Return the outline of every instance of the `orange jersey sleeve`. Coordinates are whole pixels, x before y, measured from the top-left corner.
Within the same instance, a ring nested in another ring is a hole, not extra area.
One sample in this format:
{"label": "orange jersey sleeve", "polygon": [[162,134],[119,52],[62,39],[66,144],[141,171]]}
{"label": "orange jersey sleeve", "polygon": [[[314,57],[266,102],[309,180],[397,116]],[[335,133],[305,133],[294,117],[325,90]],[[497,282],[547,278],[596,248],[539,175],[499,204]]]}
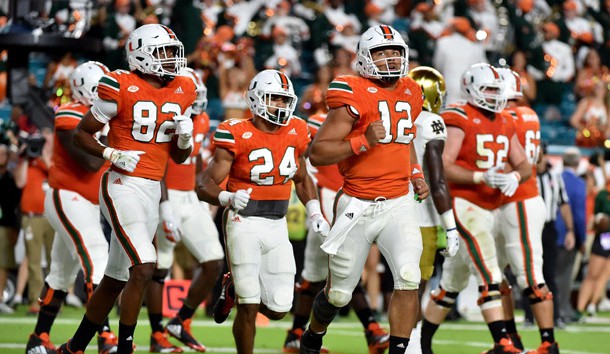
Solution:
{"label": "orange jersey sleeve", "polygon": [[192,118],[194,125],[193,132],[194,143],[192,152],[187,160],[180,164],[175,163],[173,160],[169,159],[165,178],[166,185],[168,189],[187,191],[192,191],[195,187],[197,157],[201,152],[202,145],[206,136],[210,129],[209,116],[204,112]]}
{"label": "orange jersey sleeve", "polygon": [[536,167],[539,156],[541,152],[540,145],[540,124],[539,119],[535,111],[526,106],[522,106],[507,110],[514,121],[515,133],[524,149],[528,160],[532,166],[532,176],[521,184],[513,196],[509,197],[504,197],[503,203],[507,203],[524,200],[535,197],[539,195],[538,187],[536,177]]}
{"label": "orange jersey sleeve", "polygon": [[[336,191],[342,187],[343,183],[343,176],[341,175],[337,164],[331,164],[333,165],[321,166],[316,166],[317,171],[316,176],[317,182],[319,186]],[[313,138],[325,120],[327,115],[321,113],[313,115],[308,118],[307,123],[313,140]]]}
{"label": "orange jersey sleeve", "polygon": [[374,199],[378,197],[394,198],[405,195],[409,192],[410,164],[410,155],[411,143],[416,133],[414,122],[422,109],[423,99],[421,88],[410,78],[401,78],[394,90],[388,90],[365,78],[352,76],[340,76],[330,83],[327,93],[327,104],[331,109],[348,106],[353,115],[358,117],[347,139],[364,133],[371,122],[381,119],[388,133],[375,147],[364,153],[352,156],[338,163],[339,169],[344,178],[343,190],[349,195],[364,199]]}
{"label": "orange jersey sleeve", "polygon": [[22,190],[22,197],[20,203],[21,210],[24,215],[30,213],[40,215],[44,214],[44,205],[45,193],[42,186],[48,180],[48,167],[40,157],[28,162],[26,183]]}
{"label": "orange jersey sleeve", "polygon": [[55,134],[53,148],[52,164],[49,169],[49,184],[51,188],[68,190],[76,192],[94,204],[99,204],[99,186],[102,174],[107,170],[110,162],[106,162],[97,172],[92,172],[85,169],[72,158],[67,151],[57,135],[57,131],[70,131],[75,129],[89,108],[79,103],[74,102],[60,106],[55,115]]}
{"label": "orange jersey sleeve", "polygon": [[[473,171],[485,171],[495,166],[503,166],[507,163],[507,159],[510,148],[510,140],[515,131],[511,116],[497,112],[492,120],[488,118],[475,107],[466,103],[451,105],[441,113],[446,125],[459,128],[464,132],[464,139],[455,163],[463,168]],[[465,199],[485,209],[492,210],[500,206],[502,201],[502,195],[499,189],[492,188],[484,184],[457,184],[449,181],[449,185],[452,196]]]}
{"label": "orange jersey sleeve", "polygon": [[252,188],[251,199],[256,200],[289,200],[291,192],[291,180],[299,168],[299,157],[304,154],[310,141],[310,137],[305,121],[294,116],[287,126],[283,126],[274,133],[266,133],[256,128],[251,119],[243,120],[232,119],[222,122],[218,127],[214,135],[214,144],[219,148],[223,148],[229,151],[235,156],[228,179],[227,190],[233,192],[240,189]]}
{"label": "orange jersey sleeve", "polygon": [[[194,83],[190,78],[178,76],[161,88],[155,88],[136,74],[132,72],[117,70],[101,78],[98,87],[99,99],[117,102],[117,115],[110,120],[109,145],[114,149],[144,151],[135,170],[131,173],[121,170],[123,174],[156,180],[160,180],[164,176],[171,143],[175,130],[174,116],[184,114],[194,101],[196,96]],[[114,164],[111,169],[120,170]]]}

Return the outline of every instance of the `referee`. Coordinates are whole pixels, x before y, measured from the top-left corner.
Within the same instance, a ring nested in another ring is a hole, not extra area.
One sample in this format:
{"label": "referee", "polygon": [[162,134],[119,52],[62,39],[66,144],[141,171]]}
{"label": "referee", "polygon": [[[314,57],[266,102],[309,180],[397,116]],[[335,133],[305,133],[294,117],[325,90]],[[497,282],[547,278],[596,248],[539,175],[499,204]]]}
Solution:
{"label": "referee", "polygon": [[[573,223],[572,216],[565,187],[561,175],[551,170],[551,165],[547,158],[547,143],[541,143],[542,151],[537,166],[537,179],[539,192],[545,203],[546,209],[546,218],[542,236],[543,258],[543,276],[548,287],[551,292],[556,294],[557,289],[555,281],[555,272],[557,257],[557,249],[556,242],[558,237],[558,233],[555,225],[558,209],[566,223],[568,229],[573,229]],[[558,320],[558,302],[554,300],[554,316],[555,326],[559,328],[565,327],[565,324]],[[525,318],[526,322],[533,323],[533,316],[528,302],[524,302]]]}

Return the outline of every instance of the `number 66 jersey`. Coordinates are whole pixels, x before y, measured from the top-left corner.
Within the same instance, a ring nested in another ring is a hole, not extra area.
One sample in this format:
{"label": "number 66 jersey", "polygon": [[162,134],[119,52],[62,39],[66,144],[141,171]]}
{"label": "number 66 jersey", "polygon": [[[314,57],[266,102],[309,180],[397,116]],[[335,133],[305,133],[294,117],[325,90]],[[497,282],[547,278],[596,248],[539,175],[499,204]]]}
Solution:
{"label": "number 66 jersey", "polygon": [[160,180],[164,175],[170,148],[175,129],[174,116],[179,115],[184,115],[196,98],[195,85],[189,77],[178,76],[161,88],[154,87],[134,73],[122,70],[116,70],[102,77],[98,85],[98,95],[100,100],[116,103],[116,112],[101,112],[93,108],[92,112],[97,120],[110,125],[110,131],[108,135],[109,147],[121,150],[135,150],[144,152],[135,170],[131,173],[118,169],[114,164],[111,168],[117,170],[122,174],[156,180]]}
{"label": "number 66 jersey", "polygon": [[[515,133],[513,118],[507,112],[495,113],[492,119],[487,118],[479,109],[468,103],[458,103],[448,107],[441,114],[446,126],[459,128],[465,133],[463,141],[455,163],[460,166],[471,171],[479,171],[483,172],[495,166],[502,168],[506,165],[511,139]],[[453,197],[459,197],[488,210],[493,210],[501,206],[502,194],[500,189],[494,189],[483,183],[477,184],[458,184],[449,182],[449,187]]]}

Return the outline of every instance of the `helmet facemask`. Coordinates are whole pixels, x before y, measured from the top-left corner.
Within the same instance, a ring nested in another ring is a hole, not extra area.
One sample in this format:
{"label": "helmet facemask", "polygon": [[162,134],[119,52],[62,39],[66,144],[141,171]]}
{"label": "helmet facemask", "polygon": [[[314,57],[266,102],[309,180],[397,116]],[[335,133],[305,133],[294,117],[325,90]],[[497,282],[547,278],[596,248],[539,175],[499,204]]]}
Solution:
{"label": "helmet facemask", "polygon": [[[378,79],[385,82],[391,83],[395,82],[400,78],[406,76],[408,71],[408,58],[407,54],[408,50],[408,46],[397,43],[389,45],[384,43],[373,47],[362,49],[359,52],[358,58],[362,61],[361,65],[365,73],[364,77]],[[388,49],[397,49],[401,52],[399,56],[387,57],[375,60],[373,58],[373,53],[380,50],[386,50]],[[390,60],[394,60],[394,63],[390,64]],[[391,65],[396,67],[392,69],[390,67]]]}
{"label": "helmet facemask", "polygon": [[505,94],[504,95],[505,85],[500,81],[498,82],[481,84],[470,96],[469,95],[471,103],[486,110],[498,113],[505,109],[507,102]]}
{"label": "helmet facemask", "polygon": [[[259,98],[258,112],[255,113],[271,123],[283,126],[288,125],[290,118],[291,118],[296,107],[297,97],[289,93],[283,92],[265,92],[261,91],[256,93]],[[283,107],[276,104],[274,98],[278,98],[276,97],[281,96],[285,104]]]}
{"label": "helmet facemask", "polygon": [[207,98],[207,89],[199,89],[198,87],[197,92],[197,96],[193,104],[192,105],[192,110],[194,114],[200,114],[206,110],[208,101]]}

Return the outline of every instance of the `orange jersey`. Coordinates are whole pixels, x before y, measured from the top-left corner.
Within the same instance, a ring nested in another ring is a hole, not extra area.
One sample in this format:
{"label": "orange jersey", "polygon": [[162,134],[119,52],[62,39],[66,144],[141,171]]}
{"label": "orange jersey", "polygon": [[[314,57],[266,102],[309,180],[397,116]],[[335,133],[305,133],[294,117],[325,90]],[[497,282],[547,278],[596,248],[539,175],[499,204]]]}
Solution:
{"label": "orange jersey", "polygon": [[75,129],[89,108],[78,102],[73,102],[60,106],[55,115],[55,133],[53,149],[52,164],[49,169],[49,184],[52,188],[68,190],[76,192],[94,204],[99,204],[99,187],[102,174],[106,171],[110,164],[108,161],[96,172],[91,172],[84,168],[72,158],[61,142],[57,134],[58,131],[71,131]]}
{"label": "orange jersey", "polygon": [[538,196],[539,194],[536,177],[536,166],[540,153],[540,125],[538,115],[530,108],[525,106],[521,106],[505,110],[514,118],[515,131],[520,143],[524,148],[528,161],[532,164],[533,172],[532,177],[522,183],[518,188],[513,196],[503,198],[503,204],[524,200]]}
{"label": "orange jersey", "polygon": [[196,169],[196,163],[197,157],[200,153],[202,144],[210,129],[209,116],[204,112],[193,118],[194,127],[193,132],[194,144],[192,152],[188,159],[181,164],[177,164],[173,160],[169,159],[166,172],[165,179],[166,185],[168,189],[187,191],[191,191],[195,189]]}
{"label": "orange jersey", "polygon": [[[336,191],[340,189],[343,184],[343,177],[340,173],[337,164],[331,164],[333,165],[321,166],[316,166],[317,172],[316,176],[319,186]],[[313,138],[325,120],[327,116],[326,114],[316,114],[309,117],[307,123],[313,140]]]}
{"label": "orange jersey", "polygon": [[164,175],[169,154],[170,146],[175,130],[174,116],[184,114],[194,101],[196,96],[194,83],[189,77],[177,76],[165,86],[157,89],[134,73],[121,70],[116,70],[101,78],[98,85],[98,94],[100,99],[107,101],[114,101],[117,105],[117,115],[110,120],[109,145],[115,149],[144,151],[135,170],[130,173],[119,169],[112,164],[111,168],[127,175],[156,180],[160,180]]}
{"label": "orange jersey", "polygon": [[45,193],[43,189],[43,184],[47,181],[48,175],[48,167],[40,157],[33,159],[28,162],[26,183],[22,190],[22,196],[20,204],[22,213],[26,214],[30,213],[35,214],[42,215],[44,211],[44,205]]}
{"label": "orange jersey", "polygon": [[[510,150],[510,141],[514,133],[514,126],[512,117],[506,112],[496,113],[493,120],[488,119],[478,108],[467,103],[458,103],[452,105],[441,113],[446,125],[460,128],[464,133],[464,140],[455,162],[459,166],[472,171],[485,171],[495,166],[504,166],[507,162],[507,157]],[[492,188],[483,183],[477,184],[459,184],[448,182],[452,196],[465,199],[485,209],[494,210],[500,206],[502,195],[500,189]]]}
{"label": "orange jersey", "polygon": [[233,119],[222,122],[218,127],[214,135],[214,144],[219,148],[223,148],[233,153],[234,159],[229,175],[227,190],[233,192],[242,189],[252,188],[251,199],[256,200],[289,200],[291,195],[291,180],[299,168],[299,157],[305,153],[310,141],[310,137],[305,120],[293,116],[287,126],[281,126],[275,133],[265,133],[254,126],[252,119],[243,120]]}
{"label": "orange jersey", "polygon": [[369,124],[374,121],[382,120],[387,132],[386,137],[370,150],[359,155],[355,155],[338,162],[339,169],[344,178],[343,190],[349,195],[364,199],[374,199],[378,197],[394,198],[406,195],[409,191],[409,181],[411,173],[410,158],[411,141],[415,137],[416,129],[414,122],[422,110],[423,98],[421,88],[410,78],[401,78],[395,89],[389,90],[378,85],[375,81],[355,76],[339,76],[332,81],[328,88],[326,102],[330,109],[346,106],[357,118],[346,140],[365,133]]}

